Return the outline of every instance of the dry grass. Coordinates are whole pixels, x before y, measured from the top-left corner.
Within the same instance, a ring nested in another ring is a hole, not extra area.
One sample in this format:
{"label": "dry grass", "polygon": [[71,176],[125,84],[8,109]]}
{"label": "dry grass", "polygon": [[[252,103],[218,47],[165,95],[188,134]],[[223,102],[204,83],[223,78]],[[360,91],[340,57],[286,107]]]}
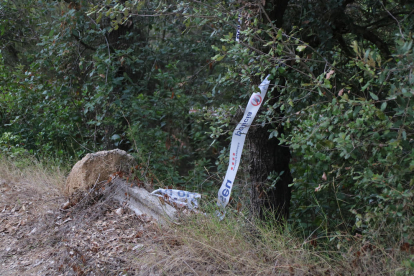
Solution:
{"label": "dry grass", "polygon": [[[67,199],[62,196],[66,170],[52,163],[42,163],[32,159],[16,161],[0,159],[0,248],[7,248],[7,251],[0,252],[0,275],[207,275],[410,275],[402,265],[403,261],[410,260],[410,253],[400,249],[400,244],[391,245],[386,249],[363,237],[349,236],[337,236],[331,243],[327,243],[328,238],[312,242],[306,241],[298,232],[268,224],[250,221],[240,213],[230,211],[222,222],[214,215],[214,204],[204,209],[207,214],[200,214],[184,217],[178,224],[163,228],[151,222],[146,222],[129,212],[119,216],[113,211],[121,206],[108,202],[99,202],[79,208],[74,208],[72,212],[59,211],[59,205]],[[91,214],[88,221],[81,218],[84,212]],[[98,207],[105,207],[101,213]]]}
{"label": "dry grass", "polygon": [[[4,249],[0,251],[0,275],[36,275],[36,271],[30,274],[22,272],[21,268],[37,270],[42,267],[39,263],[44,263],[49,257],[49,253],[53,251],[54,236],[54,217],[60,205],[65,199],[61,193],[64,183],[65,171],[50,162],[38,162],[35,158],[15,159],[7,159],[3,157],[0,161],[0,248]],[[32,269],[28,264],[33,264]]]}
{"label": "dry grass", "polygon": [[301,247],[295,239],[273,233],[273,237],[264,237],[245,221],[229,218],[220,222],[213,217],[206,217],[202,215],[198,215],[185,220],[180,225],[167,230],[162,247],[158,247],[155,254],[146,254],[140,257],[140,261],[145,263],[148,274],[155,273],[159,275],[249,275],[295,274],[299,275],[308,270],[303,266],[308,263],[307,259],[312,256],[308,251]]}
{"label": "dry grass", "polygon": [[[400,251],[398,244],[391,250],[386,250],[360,237],[350,236],[337,237],[329,246],[321,242],[305,243],[298,233],[293,233],[289,230],[250,222],[240,214],[230,214],[223,221],[219,221],[213,214],[207,216],[199,214],[185,219],[180,224],[165,230],[159,245],[151,247],[138,256],[142,275],[411,275],[402,273],[407,270],[401,266],[401,262],[410,258],[409,253]],[[338,250],[337,244],[342,244]]]}
{"label": "dry grass", "polygon": [[63,192],[65,181],[65,176],[68,170],[52,161],[46,161],[40,162],[33,157],[27,157],[23,159],[7,159],[3,157],[0,157],[0,183],[3,183],[13,191],[7,199],[0,199],[6,201],[1,203],[6,204],[11,204],[15,201],[19,202],[25,199],[30,202],[42,202],[42,204],[36,204],[36,213],[40,215],[52,209],[57,209],[59,204],[64,200]]}
{"label": "dry grass", "polygon": [[12,183],[18,182],[27,184],[33,189],[40,193],[44,193],[58,195],[62,194],[63,188],[65,181],[65,176],[68,172],[68,168],[63,168],[52,161],[46,162],[47,161],[40,162],[33,157],[17,160],[11,160],[4,157],[0,157],[0,178],[4,181]]}

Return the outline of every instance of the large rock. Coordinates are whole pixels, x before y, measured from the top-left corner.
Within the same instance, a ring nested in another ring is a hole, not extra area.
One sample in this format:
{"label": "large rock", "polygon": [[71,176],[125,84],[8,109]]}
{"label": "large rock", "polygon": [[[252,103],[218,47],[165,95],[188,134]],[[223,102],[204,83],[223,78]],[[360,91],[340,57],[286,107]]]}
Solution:
{"label": "large rock", "polygon": [[108,180],[113,173],[120,171],[128,171],[130,167],[134,165],[135,162],[133,157],[122,150],[116,149],[115,150],[95,152],[95,153],[87,154],[82,160],[78,161],[72,169],[66,181],[65,190],[70,196],[75,190],[80,189],[87,190],[95,184],[101,181]]}
{"label": "large rock", "polygon": [[153,218],[157,220],[159,223],[164,224],[169,221],[173,221],[176,219],[177,211],[174,207],[165,203],[165,201],[159,199],[158,197],[151,194],[146,190],[142,188],[136,187],[131,187],[126,181],[122,179],[117,178],[112,181],[112,184],[110,190],[108,190],[108,194],[123,205],[131,209],[139,216],[144,214]]}

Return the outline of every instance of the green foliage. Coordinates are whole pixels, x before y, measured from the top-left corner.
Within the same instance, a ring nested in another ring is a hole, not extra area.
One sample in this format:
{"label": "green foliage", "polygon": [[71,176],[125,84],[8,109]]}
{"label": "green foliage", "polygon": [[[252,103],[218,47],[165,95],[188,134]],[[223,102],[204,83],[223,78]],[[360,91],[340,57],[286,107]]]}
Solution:
{"label": "green foliage", "polygon": [[[163,7],[158,3],[127,1],[122,4],[115,1],[96,2],[91,4],[81,0],[77,5],[60,2],[50,3],[41,1],[36,4],[48,11],[48,22],[34,14],[25,14],[41,24],[42,28],[37,29],[37,42],[27,64],[2,67],[4,96],[1,105],[7,115],[2,117],[4,130],[19,135],[27,148],[37,154],[69,155],[77,159],[88,152],[116,147],[130,151],[136,151],[137,157],[142,164],[149,164],[156,186],[171,185],[211,188],[213,181],[204,181],[218,147],[209,147],[212,141],[204,138],[207,127],[202,119],[203,111],[198,114],[189,114],[190,109],[198,110],[211,103],[210,91],[214,81],[208,78],[221,66],[215,66],[211,60],[213,53],[210,44],[218,39],[203,27],[208,23],[191,17],[186,19],[179,14],[160,18],[154,17],[140,18],[141,14],[154,13],[156,8]],[[197,25],[198,31],[190,30],[190,22]],[[13,85],[9,85],[8,79],[13,79]],[[14,73],[9,74],[10,67]]]}
{"label": "green foliage", "polygon": [[[291,169],[294,177],[291,214],[291,221],[299,223],[308,233],[323,235],[337,231],[350,233],[363,232],[377,238],[412,241],[413,223],[411,217],[413,210],[413,145],[412,60],[412,32],[394,29],[396,36],[381,36],[392,50],[392,59],[386,59],[387,50],[375,41],[361,41],[359,34],[347,36],[355,53],[347,56],[350,50],[332,39],[327,43],[316,48],[305,42],[313,26],[299,28],[291,25],[288,33],[270,23],[264,26],[253,14],[244,14],[248,25],[242,32],[242,44],[235,43],[231,34],[224,36],[225,47],[212,47],[217,51],[216,59],[231,60],[234,64],[220,81],[230,79],[250,86],[252,80],[270,73],[275,85],[271,90],[266,106],[267,111],[261,117],[262,124],[271,124],[273,128],[268,137],[278,137],[281,143],[290,146],[293,155]],[[299,20],[311,22],[316,19],[309,12]],[[269,185],[274,184],[278,176],[270,174]],[[320,37],[324,37],[329,30],[320,30]],[[328,9],[336,9],[331,1]],[[225,124],[227,120],[223,119],[216,124]],[[310,12],[314,12],[322,6],[317,6]],[[405,28],[410,29],[409,23],[405,22]],[[217,130],[213,133],[225,133]],[[406,17],[408,22],[413,18]]]}
{"label": "green foliage", "polygon": [[[0,5],[0,116],[0,149],[14,156],[26,150],[40,156],[44,154],[78,159],[88,152],[117,147],[134,153],[141,165],[147,167],[146,179],[156,186],[173,186],[211,194],[215,191],[227,166],[228,144],[240,109],[263,78],[270,73],[272,82],[265,105],[256,123],[272,126],[268,138],[276,137],[285,146],[290,147],[292,155],[291,172],[294,178],[290,221],[301,226],[307,234],[315,233],[321,236],[327,233],[368,233],[379,238],[386,237],[413,243],[413,172],[414,166],[413,133],[413,16],[408,12],[413,5],[405,1],[388,1],[382,4],[377,1],[357,1],[348,7],[344,1],[303,1],[302,5],[289,5],[286,9],[283,22],[268,18],[276,2],[266,1],[264,8],[256,3],[244,3],[208,1],[73,1],[3,1]],[[234,42],[239,13],[242,18],[241,43]],[[268,187],[275,187],[282,173],[271,173],[268,177]]]}
{"label": "green foliage", "polygon": [[1,153],[0,157],[17,157],[22,155],[27,152],[26,151],[22,146],[20,137],[9,132],[4,132],[0,138],[0,147]]}
{"label": "green foliage", "polygon": [[[413,148],[413,114],[414,106],[411,99],[414,95],[406,90],[411,86],[410,73],[413,58],[412,53],[406,46],[412,43],[408,41],[397,48],[399,60],[392,69],[376,67],[373,60],[370,64],[365,60],[356,59],[350,62],[363,70],[350,79],[364,75],[361,92],[343,92],[346,88],[330,101],[313,105],[296,113],[295,125],[289,135],[283,141],[290,144],[296,155],[302,157],[304,162],[296,169],[306,177],[297,178],[294,184],[296,197],[304,196],[308,193],[312,194],[315,201],[321,203],[315,208],[303,207],[297,219],[310,218],[317,219],[332,228],[339,227],[343,229],[355,227],[361,231],[383,228],[397,225],[402,232],[404,239],[411,242],[412,238],[413,226],[411,219],[413,196],[412,190],[414,153]],[[371,73],[376,69],[377,73]]]}

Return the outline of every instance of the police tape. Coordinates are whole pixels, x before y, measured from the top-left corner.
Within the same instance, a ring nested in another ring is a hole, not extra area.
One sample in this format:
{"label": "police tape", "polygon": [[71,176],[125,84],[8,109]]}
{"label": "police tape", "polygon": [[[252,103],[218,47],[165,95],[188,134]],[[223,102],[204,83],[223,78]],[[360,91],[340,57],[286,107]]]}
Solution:
{"label": "police tape", "polygon": [[236,35],[236,42],[238,42],[239,44],[240,40],[240,30],[242,22],[241,17],[241,12],[239,12],[238,19],[238,23]]}
{"label": "police tape", "polygon": [[162,198],[165,200],[175,204],[178,208],[186,207],[190,209],[198,208],[198,201],[201,197],[200,193],[195,193],[181,190],[169,189],[156,189],[158,190],[154,190],[151,194],[158,197]]}
{"label": "police tape", "polygon": [[224,209],[229,201],[231,192],[233,185],[241,159],[242,151],[244,146],[246,135],[264,99],[270,83],[268,74],[266,78],[259,86],[261,93],[253,93],[249,100],[242,119],[238,124],[233,133],[230,150],[229,163],[225,178],[218,193],[218,198],[217,205],[223,209],[222,213],[217,213],[222,219],[224,216]]}

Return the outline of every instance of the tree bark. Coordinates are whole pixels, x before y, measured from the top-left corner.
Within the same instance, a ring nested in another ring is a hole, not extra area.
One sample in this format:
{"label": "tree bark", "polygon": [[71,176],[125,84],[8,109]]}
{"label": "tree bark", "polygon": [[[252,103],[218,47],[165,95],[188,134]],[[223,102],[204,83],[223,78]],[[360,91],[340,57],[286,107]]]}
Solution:
{"label": "tree bark", "polygon": [[[291,155],[289,148],[280,144],[279,140],[275,138],[269,139],[270,129],[275,129],[269,123],[264,126],[258,125],[252,125],[249,130],[248,139],[250,147],[250,164],[249,171],[252,185],[250,198],[252,215],[264,219],[270,218],[267,216],[273,216],[279,221],[287,220],[289,216],[289,210],[291,195],[291,189],[289,185],[293,181],[290,171],[289,164]],[[276,22],[276,27],[282,27],[283,21],[283,16],[288,4],[289,0],[274,0],[270,2],[272,10],[268,13],[271,20]],[[269,185],[268,176],[272,173],[276,173],[281,174],[280,178],[274,186]],[[283,132],[283,126],[279,125],[278,130],[279,134]],[[259,112],[263,111],[263,105]]]}
{"label": "tree bark", "polygon": [[[281,145],[278,139],[275,138],[269,139],[269,131],[272,127],[269,123],[264,126],[251,126],[248,137],[250,149],[250,166],[249,171],[252,182],[251,193],[251,205],[252,215],[256,216],[262,219],[266,219],[268,215],[274,216],[279,221],[288,219],[289,215],[289,210],[291,195],[291,189],[289,186],[293,179],[290,172],[289,164],[291,155],[289,147]],[[273,172],[282,174],[274,187],[268,180],[268,176]],[[279,133],[283,132],[283,127],[278,128]]]}

